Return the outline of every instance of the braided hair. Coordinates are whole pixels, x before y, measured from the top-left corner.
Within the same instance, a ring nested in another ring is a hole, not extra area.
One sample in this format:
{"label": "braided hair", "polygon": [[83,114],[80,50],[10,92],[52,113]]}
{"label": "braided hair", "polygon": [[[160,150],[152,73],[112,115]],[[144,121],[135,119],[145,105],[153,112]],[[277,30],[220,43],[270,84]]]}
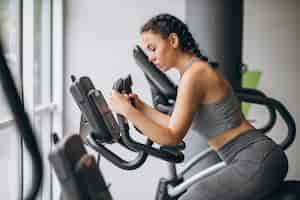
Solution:
{"label": "braided hair", "polygon": [[179,19],[176,17],[169,14],[160,14],[147,21],[141,28],[140,33],[143,33],[149,31],[160,34],[164,39],[168,38],[171,33],[176,33],[179,39],[179,45],[182,51],[185,52],[190,52],[194,54],[202,60],[208,62],[213,68],[217,68],[218,64],[214,62],[209,61],[207,57],[202,54],[196,42],[188,28],[188,26]]}

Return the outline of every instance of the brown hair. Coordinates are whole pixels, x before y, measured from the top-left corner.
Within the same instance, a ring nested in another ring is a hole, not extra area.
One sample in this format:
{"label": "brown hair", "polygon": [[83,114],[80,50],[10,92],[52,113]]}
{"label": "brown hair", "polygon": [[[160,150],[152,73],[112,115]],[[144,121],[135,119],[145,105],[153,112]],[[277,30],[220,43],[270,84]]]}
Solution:
{"label": "brown hair", "polygon": [[162,37],[166,39],[172,33],[176,33],[179,39],[179,45],[182,51],[185,52],[190,52],[194,54],[202,60],[208,62],[212,67],[217,68],[218,64],[214,62],[210,62],[207,57],[202,54],[198,46],[198,45],[193,37],[186,24],[176,17],[169,14],[160,14],[158,15],[153,17],[144,24],[141,28],[140,33],[142,33],[150,31],[154,33],[160,34]]}

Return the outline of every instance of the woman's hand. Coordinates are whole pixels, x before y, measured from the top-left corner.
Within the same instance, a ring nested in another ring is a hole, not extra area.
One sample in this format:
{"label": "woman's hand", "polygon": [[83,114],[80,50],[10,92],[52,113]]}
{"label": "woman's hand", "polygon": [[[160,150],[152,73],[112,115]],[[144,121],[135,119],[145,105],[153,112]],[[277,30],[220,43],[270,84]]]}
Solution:
{"label": "woman's hand", "polygon": [[120,114],[126,117],[126,115],[128,112],[132,107],[130,100],[130,97],[126,94],[122,94],[116,91],[117,90],[112,90],[111,97],[109,99],[109,104],[112,111]]}
{"label": "woman's hand", "polygon": [[142,111],[142,110],[145,105],[145,103],[140,99],[138,95],[134,93],[131,93],[128,95],[130,99],[134,104],[134,105],[136,108],[137,109],[140,111]]}

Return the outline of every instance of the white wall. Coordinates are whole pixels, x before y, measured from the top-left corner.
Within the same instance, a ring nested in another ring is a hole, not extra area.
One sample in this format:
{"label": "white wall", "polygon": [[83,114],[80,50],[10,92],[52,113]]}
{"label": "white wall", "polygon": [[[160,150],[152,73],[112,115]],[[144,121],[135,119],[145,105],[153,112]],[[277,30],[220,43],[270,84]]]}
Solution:
{"label": "white wall", "polygon": [[[259,85],[259,89],[263,91],[268,95],[277,99],[283,103],[295,118],[296,123],[300,123],[299,90],[299,78],[300,74],[299,61],[299,21],[299,0],[289,0],[285,1],[277,0],[252,0],[250,1],[245,1],[245,6],[243,56],[244,63],[248,64],[250,70],[258,70],[262,71],[262,78]],[[296,140],[289,150],[287,150],[290,167],[288,177],[300,179],[300,158],[296,151],[300,152],[300,138],[298,133]],[[270,134],[276,141],[280,141],[286,132],[286,128],[281,118]],[[254,119],[259,122],[267,119],[266,113],[262,109],[257,107],[253,107],[249,114],[249,118]]]}
{"label": "white wall", "polygon": [[[130,73],[132,76],[134,84],[134,91],[149,103],[151,103],[150,92],[148,85],[142,73],[137,67],[132,57],[132,50],[135,45],[140,42],[139,31],[140,26],[149,18],[154,15],[163,12],[169,12],[183,19],[185,15],[185,1],[179,0],[167,0],[163,1],[157,0],[128,0],[92,1],[70,0],[66,2],[65,59],[66,74],[65,79],[65,99],[64,103],[66,112],[64,117],[65,127],[64,134],[69,134],[78,132],[79,126],[79,110],[75,104],[69,92],[70,78],[71,73],[78,76],[86,75],[91,77],[97,88],[103,92],[105,97],[108,97],[113,81]],[[112,183],[111,191],[115,199],[147,200],[154,199],[158,179],[162,176],[167,175],[167,168],[164,162],[153,158],[149,158],[146,164],[138,170],[130,171],[124,171],[117,168],[103,159],[102,166],[103,172],[107,181]],[[132,158],[132,154],[122,151],[122,155]],[[116,146],[113,150],[119,150]]]}

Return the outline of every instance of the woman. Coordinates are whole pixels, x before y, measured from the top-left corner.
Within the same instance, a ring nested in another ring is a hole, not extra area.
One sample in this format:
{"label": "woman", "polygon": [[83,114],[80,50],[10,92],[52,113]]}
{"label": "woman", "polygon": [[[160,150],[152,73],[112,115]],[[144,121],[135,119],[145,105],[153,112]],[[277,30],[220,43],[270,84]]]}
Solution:
{"label": "woman", "polygon": [[[286,156],[279,146],[262,133],[257,130],[243,117],[240,104],[229,83],[215,68],[216,64],[212,64],[201,53],[187,26],[177,18],[168,14],[161,14],[152,18],[144,24],[141,30],[142,43],[144,48],[149,52],[149,58],[160,70],[165,71],[174,68],[179,71],[181,77],[174,110],[171,116],[160,113],[144,102],[135,94],[123,95],[113,90],[110,100],[110,105],[112,110],[123,115],[148,137],[160,145],[175,145],[181,142],[190,127],[202,134],[207,138],[208,143],[228,165],[216,173],[201,180],[187,191],[180,199],[199,200],[258,200],[275,190],[286,176],[288,165]],[[129,98],[134,99],[136,108],[130,104]]]}

